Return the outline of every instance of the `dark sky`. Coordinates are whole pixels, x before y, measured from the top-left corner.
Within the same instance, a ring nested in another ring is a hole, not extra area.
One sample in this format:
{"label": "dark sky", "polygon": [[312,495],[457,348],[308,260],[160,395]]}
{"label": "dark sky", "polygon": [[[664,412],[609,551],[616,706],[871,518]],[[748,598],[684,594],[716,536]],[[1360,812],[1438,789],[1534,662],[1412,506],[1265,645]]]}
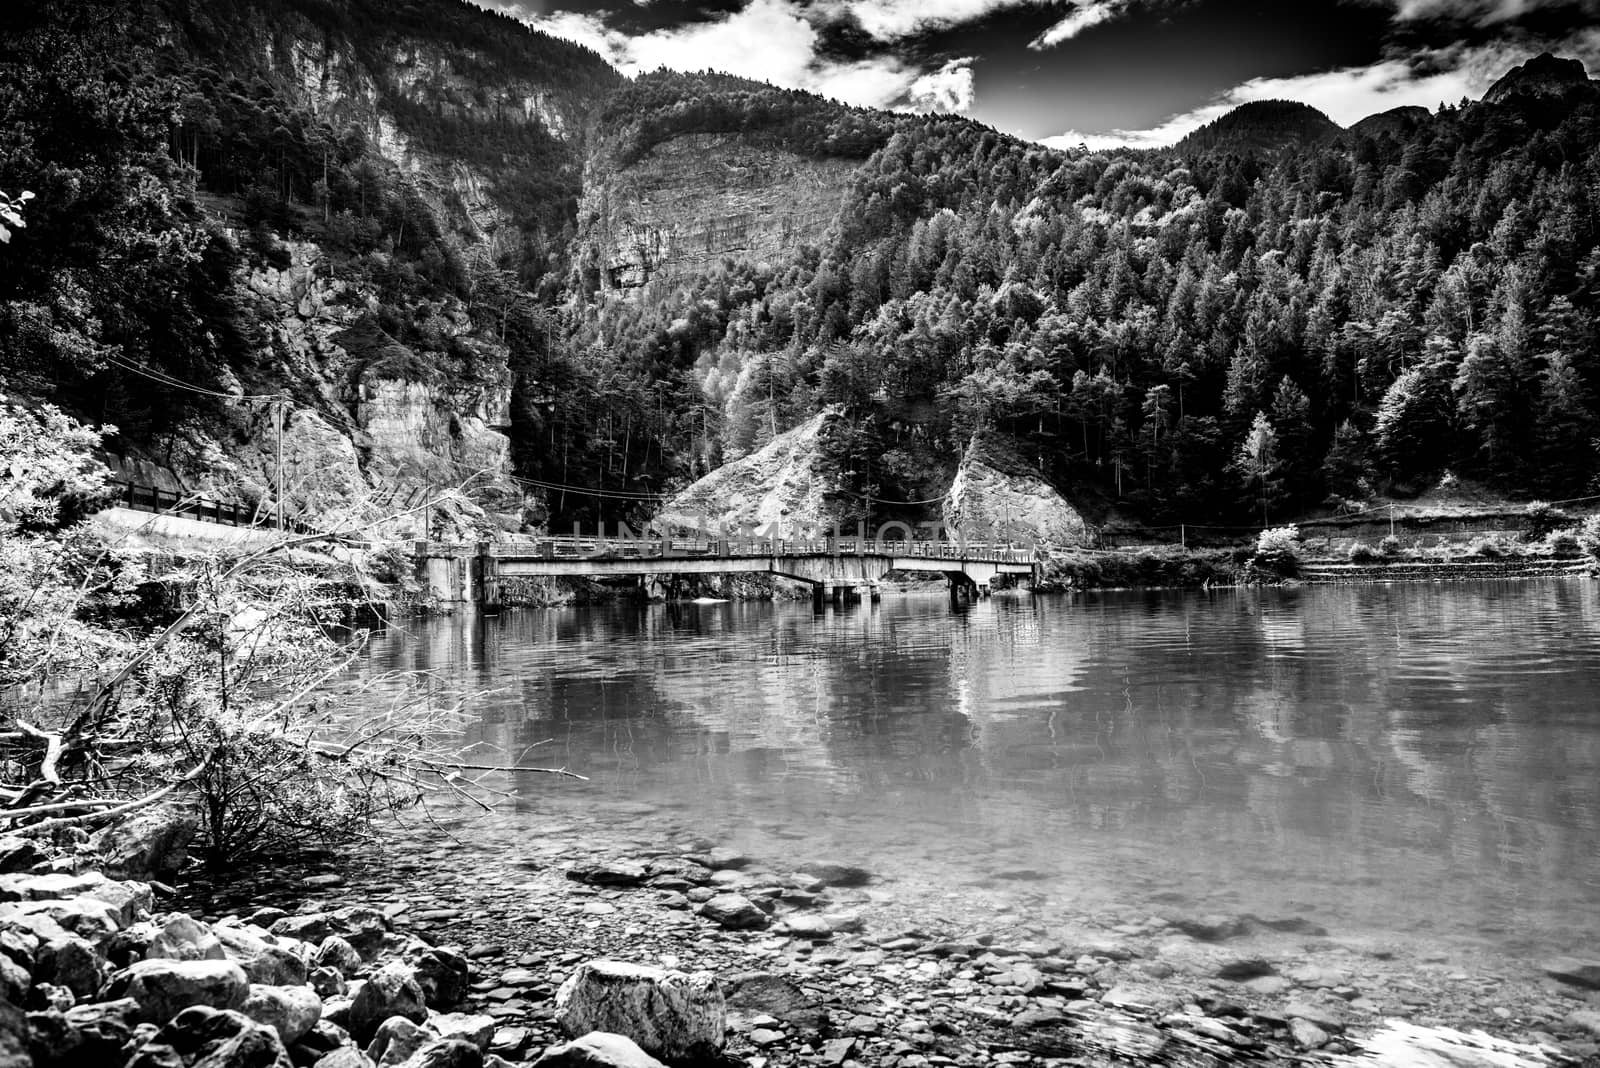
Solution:
{"label": "dark sky", "polygon": [[1476,98],[1507,69],[1545,49],[1581,59],[1600,75],[1600,0],[1056,0],[478,0],[598,50],[628,73],[657,68],[719,69],[871,106],[959,112],[1030,139],[1069,143],[1163,145],[1243,101],[1270,98],[1303,99],[1345,126],[1375,111]]}

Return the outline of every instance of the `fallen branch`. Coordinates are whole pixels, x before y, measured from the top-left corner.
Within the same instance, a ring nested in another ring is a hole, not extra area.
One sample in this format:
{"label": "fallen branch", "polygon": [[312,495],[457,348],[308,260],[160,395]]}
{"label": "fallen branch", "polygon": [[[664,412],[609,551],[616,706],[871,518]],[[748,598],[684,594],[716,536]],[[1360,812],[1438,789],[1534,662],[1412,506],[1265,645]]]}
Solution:
{"label": "fallen branch", "polygon": [[46,753],[41,765],[40,776],[43,781],[58,786],[61,782],[58,766],[63,752],[64,740],[61,735],[48,732],[18,719],[16,723],[19,730],[32,737],[46,742]]}
{"label": "fallen branch", "polygon": [[214,755],[209,755],[181,778],[147,795],[101,812],[46,820],[30,826],[29,831],[34,832],[52,830],[63,827],[80,826],[111,820],[157,804],[188,784],[198,779],[208,768],[214,760]]}

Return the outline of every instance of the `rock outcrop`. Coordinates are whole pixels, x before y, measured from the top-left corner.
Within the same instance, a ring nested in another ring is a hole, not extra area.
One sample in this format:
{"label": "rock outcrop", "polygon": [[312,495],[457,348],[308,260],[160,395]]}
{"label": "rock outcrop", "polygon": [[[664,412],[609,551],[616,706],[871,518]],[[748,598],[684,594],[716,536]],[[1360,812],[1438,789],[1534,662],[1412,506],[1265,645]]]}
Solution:
{"label": "rock outcrop", "polygon": [[1546,52],[1512,69],[1489,88],[1482,98],[1484,103],[1502,103],[1520,97],[1535,100],[1564,96],[1575,92],[1597,93],[1596,83],[1590,80],[1582,62],[1576,59],[1563,59]]}
{"label": "rock outcrop", "polygon": [[943,523],[977,541],[990,538],[1021,543],[1040,543],[1055,546],[1078,545],[1089,541],[1089,529],[1082,515],[1003,441],[980,433],[971,440],[942,506]]}
{"label": "rock outcrop", "polygon": [[736,532],[750,527],[765,534],[774,527],[786,537],[822,537],[837,523],[845,522],[842,506],[828,498],[838,482],[823,458],[820,442],[831,424],[843,417],[836,409],[829,409],[777,436],[756,452],[717,469],[694,483],[664,505],[653,521],[657,529],[682,528]]}
{"label": "rock outcrop", "polygon": [[712,1056],[723,1046],[726,1023],[725,1000],[716,979],[708,973],[689,974],[617,961],[601,960],[581,964],[556,994],[556,1013],[563,1030],[576,1038],[597,1031],[624,1035],[649,1054],[672,1062]]}

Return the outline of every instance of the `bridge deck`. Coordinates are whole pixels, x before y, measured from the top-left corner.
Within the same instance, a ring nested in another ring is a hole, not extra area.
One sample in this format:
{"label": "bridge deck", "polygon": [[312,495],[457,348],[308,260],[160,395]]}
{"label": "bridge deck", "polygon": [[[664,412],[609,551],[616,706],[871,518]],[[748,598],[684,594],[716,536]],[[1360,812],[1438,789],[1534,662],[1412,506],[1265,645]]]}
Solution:
{"label": "bridge deck", "polygon": [[1032,566],[1034,551],[1003,543],[865,539],[657,538],[544,537],[521,542],[496,542],[477,545],[437,542],[418,547],[420,555],[473,555],[490,557],[502,564],[539,561],[591,561],[613,563],[627,561],[745,561],[806,558],[865,557],[889,558],[927,565],[943,563],[955,568],[967,563]]}

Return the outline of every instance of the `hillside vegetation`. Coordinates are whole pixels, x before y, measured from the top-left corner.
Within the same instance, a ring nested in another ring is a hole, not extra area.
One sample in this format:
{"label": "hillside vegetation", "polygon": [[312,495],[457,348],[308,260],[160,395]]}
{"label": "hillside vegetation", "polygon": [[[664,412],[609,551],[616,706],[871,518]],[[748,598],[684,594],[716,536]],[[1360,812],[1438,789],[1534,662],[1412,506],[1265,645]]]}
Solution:
{"label": "hillside vegetation", "polygon": [[[593,54],[453,0],[224,0],[28,0],[0,45],[0,191],[37,193],[0,271],[0,372],[9,386],[120,426],[123,442],[154,448],[178,427],[213,419],[221,401],[155,381],[147,370],[223,393],[295,386],[269,321],[240,294],[242,276],[287,264],[286,240],[312,246],[363,318],[354,336],[408,374],[502,359],[511,383],[510,454],[520,476],[615,496],[540,490],[550,522],[639,517],[651,500],[836,405],[850,429],[821,443],[844,491],[891,504],[939,495],[974,430],[994,431],[1071,498],[1104,501],[1154,521],[1249,520],[1341,496],[1421,490],[1447,470],[1513,494],[1573,497],[1595,487],[1600,293],[1600,92],[1567,64],[1534,64],[1497,85],[1495,98],[1340,130],[1311,108],[1281,101],[1245,107],[1166,152],[1057,152],[957,118],[885,115],[722,75],[657,73],[626,81]],[[799,158],[844,161],[833,221],[760,260],[731,249],[712,269],[664,277],[618,299],[598,293],[574,247],[578,198],[625,170],[652,167],[660,145],[706,133]],[[354,388],[329,403],[357,408]]]}

